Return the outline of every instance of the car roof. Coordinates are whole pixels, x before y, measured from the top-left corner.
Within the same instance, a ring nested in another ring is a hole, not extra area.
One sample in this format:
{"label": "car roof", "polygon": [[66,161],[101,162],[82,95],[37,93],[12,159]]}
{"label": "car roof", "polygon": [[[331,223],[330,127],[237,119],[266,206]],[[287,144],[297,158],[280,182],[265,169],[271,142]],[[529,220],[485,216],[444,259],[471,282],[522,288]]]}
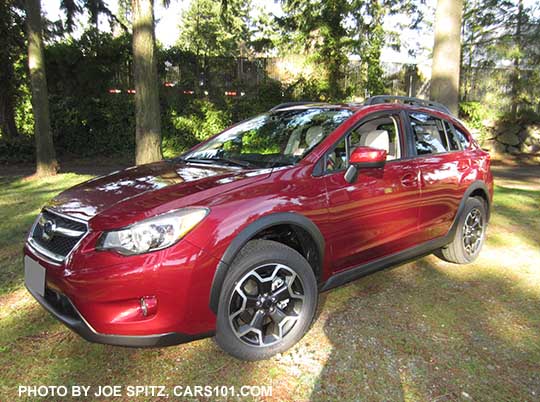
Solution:
{"label": "car roof", "polygon": [[355,112],[362,109],[372,106],[392,105],[394,107],[398,106],[401,109],[425,109],[442,113],[450,117],[455,118],[450,111],[445,105],[433,101],[410,97],[385,95],[379,95],[368,98],[362,103],[331,103],[311,101],[285,102],[270,109],[271,112],[276,111],[301,109],[310,108],[320,108],[347,109]]}
{"label": "car roof", "polygon": [[270,112],[286,110],[295,110],[319,108],[345,109],[354,110],[358,110],[361,105],[352,104],[344,103],[333,103],[310,101],[301,101],[297,102],[288,102],[277,105],[270,109]]}

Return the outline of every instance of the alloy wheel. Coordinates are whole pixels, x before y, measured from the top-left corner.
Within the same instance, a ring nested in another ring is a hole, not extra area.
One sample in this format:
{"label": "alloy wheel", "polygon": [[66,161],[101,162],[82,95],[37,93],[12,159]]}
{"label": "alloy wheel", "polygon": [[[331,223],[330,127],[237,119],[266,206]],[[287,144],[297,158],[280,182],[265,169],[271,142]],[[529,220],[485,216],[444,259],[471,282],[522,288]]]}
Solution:
{"label": "alloy wheel", "polygon": [[246,344],[257,347],[267,347],[280,341],[289,334],[298,321],[304,306],[304,286],[300,277],[288,265],[276,264],[266,264],[253,269],[246,274],[237,282],[230,299],[228,313],[231,326],[235,335]]}
{"label": "alloy wheel", "polygon": [[473,208],[468,214],[464,222],[462,231],[463,245],[466,252],[469,256],[474,255],[479,249],[482,243],[484,232],[484,223],[483,217],[481,211],[477,208]]}

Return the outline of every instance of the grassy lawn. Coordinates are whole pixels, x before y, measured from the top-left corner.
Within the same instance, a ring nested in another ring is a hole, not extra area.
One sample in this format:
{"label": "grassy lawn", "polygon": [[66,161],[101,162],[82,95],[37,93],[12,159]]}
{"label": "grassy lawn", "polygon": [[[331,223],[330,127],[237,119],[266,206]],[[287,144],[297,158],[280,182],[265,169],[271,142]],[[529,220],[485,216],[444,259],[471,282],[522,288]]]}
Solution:
{"label": "grassy lawn", "polygon": [[42,204],[56,193],[89,177],[72,174],[65,174],[45,181],[29,182],[11,178],[0,178],[0,358],[0,401],[16,400],[18,385],[168,385],[273,385],[272,400],[400,401],[435,400],[540,400],[540,191],[496,187],[495,205],[486,245],[477,262],[467,266],[450,265],[430,256],[395,269],[377,273],[322,295],[319,315],[312,329],[296,347],[273,360],[253,363],[240,362],[221,352],[211,339],[163,349],[131,349],[91,344],[81,339],[49,316],[23,288],[21,248],[27,231]]}

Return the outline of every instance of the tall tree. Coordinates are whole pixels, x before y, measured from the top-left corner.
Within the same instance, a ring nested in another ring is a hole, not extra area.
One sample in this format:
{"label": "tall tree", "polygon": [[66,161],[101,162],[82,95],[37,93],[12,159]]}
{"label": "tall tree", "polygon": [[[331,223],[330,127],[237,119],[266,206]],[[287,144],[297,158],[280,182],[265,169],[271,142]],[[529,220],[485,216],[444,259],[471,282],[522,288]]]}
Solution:
{"label": "tall tree", "polygon": [[438,0],[437,4],[435,22],[435,37],[433,53],[432,71],[430,95],[431,99],[445,104],[451,112],[457,115],[459,107],[459,89],[460,67],[461,41],[461,23],[463,8],[463,4],[462,0]]}
{"label": "tall tree", "polygon": [[194,54],[196,59],[194,75],[194,88],[197,93],[201,91],[201,80],[209,78],[209,58],[222,56],[231,57],[242,55],[242,51],[249,43],[251,38],[249,13],[251,4],[250,0],[245,1],[241,3],[236,0],[227,2],[227,7],[225,11],[221,3],[213,0],[193,0],[187,10],[183,13],[178,44],[179,48],[186,50]]}
{"label": "tall tree", "polygon": [[534,88],[540,79],[540,71],[537,67],[540,62],[540,18],[538,6],[521,0],[465,0],[462,30],[463,47],[462,52],[462,68],[464,68],[463,97],[467,101],[472,82],[476,81],[475,70],[483,68],[497,68],[501,73],[492,78],[492,89],[498,89],[505,102],[499,96],[498,107],[502,104],[510,111],[512,116],[516,117],[519,105],[527,105],[531,106],[538,103],[538,99],[534,97]]}
{"label": "tall tree", "polygon": [[519,101],[521,79],[520,74],[520,59],[522,55],[523,41],[524,15],[524,7],[523,0],[518,0],[515,34],[515,50],[513,56],[513,68],[511,80],[512,87],[511,88],[511,114],[513,118],[517,118],[517,112]]}
{"label": "tall tree", "polygon": [[[60,7],[63,11],[66,17],[65,24],[65,32],[72,33],[75,27],[75,19],[77,15],[83,15],[86,10],[89,22],[97,31],[99,23],[99,16],[103,15],[107,17],[112,28],[119,26],[125,30],[127,30],[125,20],[121,16],[120,18],[111,12],[104,0],[61,0]],[[127,0],[119,0],[119,12],[126,12],[125,6]]]}
{"label": "tall tree", "polygon": [[133,60],[135,89],[136,121],[136,164],[142,164],[162,160],[159,91],[156,58],[153,0],[132,0],[133,26]]}
{"label": "tall tree", "polygon": [[49,109],[47,85],[45,69],[42,32],[41,9],[40,0],[26,0],[26,13],[28,41],[28,61],[32,98],[32,106],[35,124],[36,156],[36,177],[47,176],[56,174],[58,168],[50,125]]}
{"label": "tall tree", "polygon": [[339,99],[344,95],[340,82],[344,74],[344,69],[348,61],[348,55],[354,53],[360,56],[366,71],[365,87],[372,94],[383,92],[382,73],[380,62],[381,51],[387,37],[383,24],[385,16],[401,12],[409,16],[407,25],[413,26],[417,24],[421,15],[415,1],[411,0],[283,0],[285,16],[277,20],[285,30],[297,32],[296,41],[302,43],[307,53],[313,54],[316,60],[326,67],[330,98]]}
{"label": "tall tree", "polygon": [[[183,13],[178,44],[181,48],[192,52],[198,57],[227,56],[234,56],[238,54],[240,45],[250,40],[249,25],[249,9],[252,1],[244,1],[241,5],[228,1],[227,13],[223,13],[223,9],[220,3],[213,0],[192,0],[188,9]],[[235,9],[231,10],[234,5]]]}
{"label": "tall tree", "polygon": [[347,23],[351,15],[351,3],[347,0],[334,0],[328,1],[318,0],[314,1],[298,0],[284,0],[283,8],[285,16],[277,19],[285,31],[295,32],[294,41],[304,48],[305,52],[314,56],[317,61],[326,67],[329,96],[332,99],[339,99],[343,97],[342,89],[340,83],[344,70],[344,66],[347,62],[347,54],[351,47],[353,32],[353,27]]}

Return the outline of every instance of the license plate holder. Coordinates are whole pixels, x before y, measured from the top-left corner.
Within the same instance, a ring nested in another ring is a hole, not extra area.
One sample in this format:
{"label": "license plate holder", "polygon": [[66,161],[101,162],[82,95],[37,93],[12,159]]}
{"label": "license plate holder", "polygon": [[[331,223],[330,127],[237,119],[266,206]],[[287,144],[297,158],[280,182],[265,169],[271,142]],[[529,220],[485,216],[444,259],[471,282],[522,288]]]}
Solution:
{"label": "license plate holder", "polygon": [[43,297],[45,296],[46,269],[27,255],[24,258],[25,282],[26,287]]}

